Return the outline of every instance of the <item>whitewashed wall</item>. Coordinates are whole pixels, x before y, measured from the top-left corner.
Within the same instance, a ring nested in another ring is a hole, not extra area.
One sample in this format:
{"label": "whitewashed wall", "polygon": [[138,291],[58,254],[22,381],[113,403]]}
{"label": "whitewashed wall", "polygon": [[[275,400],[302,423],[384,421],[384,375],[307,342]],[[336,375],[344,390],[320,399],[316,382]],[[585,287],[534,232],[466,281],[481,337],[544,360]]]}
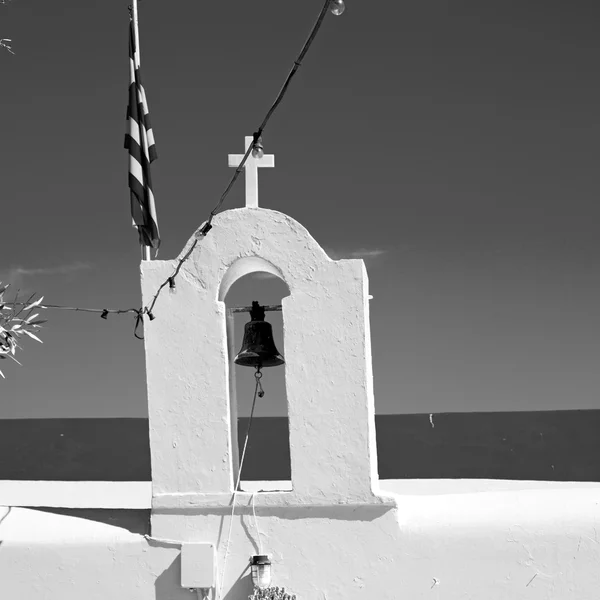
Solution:
{"label": "whitewashed wall", "polygon": [[[257,517],[264,548],[273,554],[274,581],[307,599],[409,598],[510,600],[595,599],[599,584],[600,538],[600,490],[598,485],[502,483],[503,491],[484,491],[499,486],[494,482],[427,482],[426,489],[418,482],[385,482],[386,489],[402,488],[403,494],[397,497],[399,510],[384,511],[351,508],[313,509],[281,511],[280,517],[259,509]],[[191,599],[195,596],[180,586],[179,546],[152,543],[121,529],[74,518],[19,508],[0,509],[0,597],[9,599],[88,600],[110,599],[145,600]],[[246,599],[248,580],[233,581],[246,567],[248,554],[255,551],[258,541],[246,497],[242,514],[235,519],[226,576],[227,599]],[[201,535],[184,526],[171,532],[182,539],[201,541],[216,533],[221,517],[205,517]],[[224,517],[224,532],[228,527],[228,517]]]}
{"label": "whitewashed wall", "polygon": [[[445,493],[413,492],[404,485],[399,493],[382,492],[377,481],[367,279],[362,261],[331,261],[303,227],[283,214],[247,207],[220,214],[210,235],[198,245],[178,277],[176,293],[163,292],[155,308],[156,320],[146,323],[145,336],[153,483],[151,498],[153,541],[107,525],[19,508],[0,512],[0,598],[64,600],[97,599],[180,599],[197,597],[180,586],[180,546],[155,539],[212,543],[218,549],[216,587],[220,598],[245,599],[250,591],[248,556],[261,551],[272,555],[274,584],[284,586],[301,600],[418,599],[450,600],[591,599],[598,596],[600,547],[600,491],[598,486],[500,490],[492,483],[459,494],[459,483],[448,484]],[[259,269],[279,275],[291,290],[283,305],[292,482],[292,491],[238,492],[235,515],[231,521],[232,488],[237,472],[233,429],[236,414],[229,397],[229,366],[224,297],[236,278]],[[147,305],[159,284],[171,274],[176,261],[143,263],[142,294]]]}

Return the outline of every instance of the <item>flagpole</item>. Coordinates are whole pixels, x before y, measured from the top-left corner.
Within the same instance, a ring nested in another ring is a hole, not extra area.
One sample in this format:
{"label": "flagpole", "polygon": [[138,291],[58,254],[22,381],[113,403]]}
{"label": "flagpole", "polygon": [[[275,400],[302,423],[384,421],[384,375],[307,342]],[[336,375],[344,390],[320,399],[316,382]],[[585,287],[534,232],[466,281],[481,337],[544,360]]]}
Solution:
{"label": "flagpole", "polygon": [[[135,52],[134,56],[135,64],[135,68],[140,68],[140,54],[139,33],[138,10],[138,0],[132,0],[132,9],[134,37]],[[142,260],[151,260],[151,248],[141,243],[141,254]]]}

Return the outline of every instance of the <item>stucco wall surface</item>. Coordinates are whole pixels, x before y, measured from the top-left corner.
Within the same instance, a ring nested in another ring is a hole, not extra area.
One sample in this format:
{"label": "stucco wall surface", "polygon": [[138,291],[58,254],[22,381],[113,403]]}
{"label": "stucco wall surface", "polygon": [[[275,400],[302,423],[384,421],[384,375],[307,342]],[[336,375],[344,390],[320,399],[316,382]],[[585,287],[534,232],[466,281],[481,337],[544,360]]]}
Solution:
{"label": "stucco wall surface", "polygon": [[[166,289],[155,306],[155,320],[144,323],[153,486],[96,482],[46,482],[35,499],[35,482],[5,482],[4,492],[15,501],[83,507],[94,494],[94,506],[136,508],[152,506],[152,539],[96,521],[22,508],[0,508],[0,600],[191,600],[197,594],[181,587],[181,546],[188,542],[211,543],[216,549],[217,574],[210,600],[245,600],[251,591],[249,556],[267,552],[273,561],[273,585],[283,586],[301,600],[590,600],[600,597],[600,487],[591,484],[511,485],[488,482],[390,482],[379,484],[377,477],[367,278],[362,260],[331,261],[306,230],[286,215],[254,207],[220,213],[209,236],[198,244],[181,270],[174,293]],[[237,466],[235,402],[231,395],[225,295],[237,278],[257,270],[279,275],[291,290],[283,305],[292,489],[257,492],[251,483],[233,495]],[[144,304],[148,306],[157,287],[173,273],[177,261],[154,261],[142,264]],[[123,497],[99,498],[119,490]]]}
{"label": "stucco wall surface", "polygon": [[[267,552],[273,561],[273,585],[284,586],[300,600],[468,600],[593,600],[600,590],[600,489],[595,485],[510,486],[488,483],[380,484],[377,479],[367,277],[362,261],[331,261],[306,230],[290,218],[274,211],[248,208],[220,213],[209,236],[199,242],[182,268],[175,292],[166,290],[155,305],[155,320],[144,323],[153,487],[123,487],[126,505],[146,506],[151,491],[151,539],[105,523],[21,508],[0,509],[0,598],[12,600],[173,600],[196,599],[196,594],[180,586],[182,543],[205,542],[216,547],[217,574],[213,591],[218,600],[245,600],[251,590],[249,556]],[[291,290],[283,305],[292,489],[260,492],[249,486],[233,495],[237,466],[235,402],[231,396],[225,295],[236,279],[252,271],[266,271],[280,276]],[[142,264],[144,304],[149,304],[157,287],[172,274],[177,261],[154,261]],[[86,485],[71,485],[71,504],[86,504]],[[57,504],[63,503],[64,488],[51,482],[45,493]],[[15,498],[24,499],[25,487],[10,485]],[[99,495],[112,488],[97,481],[94,488]],[[121,502],[112,497],[111,508]]]}
{"label": "stucco wall surface", "polygon": [[[217,584],[223,583],[223,599],[245,600],[251,588],[248,566],[249,555],[263,551],[273,556],[273,584],[287,587],[301,599],[354,600],[369,598],[524,600],[589,600],[596,598],[600,583],[600,490],[574,487],[569,489],[474,492],[433,495],[394,495],[398,507],[374,506],[256,508],[256,521],[252,509],[252,494],[239,494],[225,563],[231,511],[205,509],[176,514],[156,515],[154,536],[168,531],[171,539],[182,541],[209,541],[219,545]],[[100,599],[191,599],[195,596],[180,586],[180,546],[151,540],[112,526],[20,508],[0,508],[0,598],[61,600]]]}
{"label": "stucco wall surface", "polygon": [[[229,498],[237,472],[237,437],[233,428],[236,404],[231,402],[225,297],[232,283],[247,273],[262,271],[278,275],[290,288],[290,295],[282,299],[285,348],[285,376],[289,419],[290,453],[295,503],[310,503],[319,496],[324,502],[374,501],[370,481],[377,476],[368,299],[368,280],[363,260],[331,260],[303,226],[280,212],[255,208],[229,210],[218,215],[208,236],[200,240],[181,269],[175,292],[163,291],[155,305],[155,319],[144,324],[154,508],[176,504],[178,495],[197,495],[200,503],[204,492]],[[150,304],[157,288],[172,274],[178,261],[144,261],[142,265],[142,289],[144,304]],[[193,236],[179,256],[186,255],[195,240]]]}
{"label": "stucco wall surface", "polygon": [[[218,549],[218,599],[244,600],[250,591],[249,555],[264,552],[273,556],[273,584],[286,587],[301,600],[418,599],[507,599],[596,598],[600,583],[598,526],[600,495],[597,489],[533,489],[418,495],[381,492],[377,479],[367,273],[361,260],[332,261],[299,222],[275,211],[247,207],[218,214],[210,234],[193,248],[194,236],[181,254],[192,252],[180,271],[176,293],[164,292],[156,303],[155,320],[146,323],[145,338],[152,468],[152,534],[155,538],[210,542]],[[280,276],[291,292],[283,301],[285,374],[288,405],[292,491],[232,493],[237,471],[234,398],[230,383],[226,309],[224,301],[229,287],[240,277],[256,270]],[[142,287],[145,305],[151,301],[156,288],[172,274],[177,261],[154,261],[142,264]]]}
{"label": "stucco wall surface", "polygon": [[[299,598],[337,600],[423,598],[507,600],[532,599],[595,599],[600,581],[599,559],[600,489],[573,488],[562,490],[531,490],[425,495],[396,495],[397,508],[385,506],[361,506],[257,508],[254,521],[251,494],[239,495],[226,568],[224,589],[231,600],[245,598],[249,588],[246,568],[249,555],[263,551],[273,554],[273,581],[298,594]],[[220,540],[220,569],[224,563],[224,538],[229,526],[229,516],[222,511],[209,509],[186,514],[154,515],[155,530],[182,536],[194,531],[205,539]]]}
{"label": "stucco wall surface", "polygon": [[171,597],[163,590],[174,589],[179,577],[179,549],[152,547],[143,536],[132,534],[125,530],[77,518],[50,514],[29,509],[0,507],[0,599],[5,600],[143,600]]}

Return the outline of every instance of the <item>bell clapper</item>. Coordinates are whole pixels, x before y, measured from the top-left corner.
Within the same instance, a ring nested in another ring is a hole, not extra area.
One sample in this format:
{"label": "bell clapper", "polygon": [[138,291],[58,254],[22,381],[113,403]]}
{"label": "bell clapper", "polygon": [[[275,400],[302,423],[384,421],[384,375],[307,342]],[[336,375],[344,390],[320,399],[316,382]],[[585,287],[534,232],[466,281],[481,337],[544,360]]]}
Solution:
{"label": "bell clapper", "polygon": [[261,381],[262,377],[261,367],[259,364],[256,368],[255,377],[257,383],[258,393],[258,397],[263,398],[265,393],[263,389]]}

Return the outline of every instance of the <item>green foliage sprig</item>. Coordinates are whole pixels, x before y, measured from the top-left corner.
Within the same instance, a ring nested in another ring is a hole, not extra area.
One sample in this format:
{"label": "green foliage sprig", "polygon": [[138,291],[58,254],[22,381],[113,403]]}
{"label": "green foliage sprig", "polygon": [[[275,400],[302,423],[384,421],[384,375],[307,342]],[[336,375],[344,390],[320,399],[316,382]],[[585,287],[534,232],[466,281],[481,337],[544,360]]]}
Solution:
{"label": "green foliage sprig", "polygon": [[293,595],[286,592],[285,588],[273,587],[261,588],[255,587],[253,593],[247,598],[250,600],[296,600],[296,595]]}
{"label": "green foliage sprig", "polygon": [[[31,295],[26,302],[18,302],[18,293],[12,301],[5,300],[4,296],[10,284],[2,286],[0,281],[0,360],[9,358],[21,365],[15,357],[16,350],[21,348],[19,342],[26,336],[43,343],[33,332],[41,327],[46,321],[38,318],[39,314],[34,314],[34,309],[40,305],[44,297],[34,300],[35,294]],[[0,369],[0,376],[5,377]]]}
{"label": "green foliage sprig", "polygon": [[[12,40],[7,38],[4,38],[0,39],[0,48],[2,48],[8,51],[9,53],[14,54],[11,44]],[[6,4],[11,0],[0,0],[0,4]]]}

